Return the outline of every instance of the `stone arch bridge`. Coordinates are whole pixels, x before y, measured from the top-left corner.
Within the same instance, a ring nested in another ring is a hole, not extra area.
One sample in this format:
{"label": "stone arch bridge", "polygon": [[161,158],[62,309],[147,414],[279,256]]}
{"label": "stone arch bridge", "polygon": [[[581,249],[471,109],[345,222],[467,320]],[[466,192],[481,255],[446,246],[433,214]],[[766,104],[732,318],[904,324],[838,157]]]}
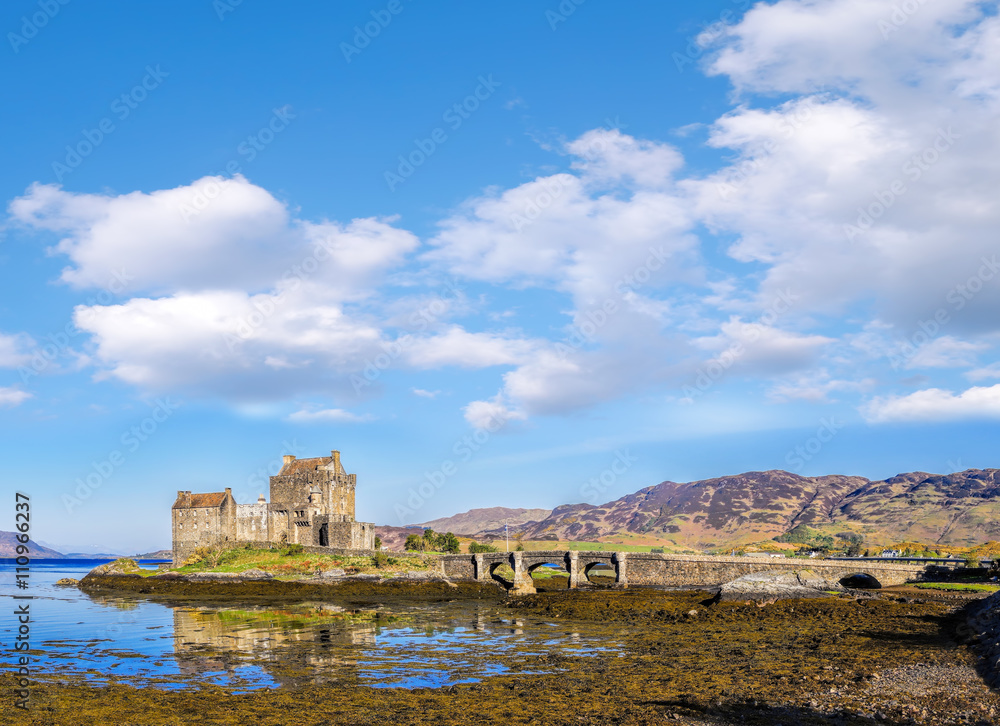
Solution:
{"label": "stone arch bridge", "polygon": [[676,555],[596,551],[528,551],[504,553],[488,553],[441,556],[443,573],[448,578],[488,582],[495,579],[494,572],[502,565],[509,565],[514,573],[511,591],[516,594],[535,593],[531,572],[544,565],[553,565],[569,574],[569,589],[578,587],[592,569],[601,565],[614,570],[616,587],[641,586],[697,587],[718,586],[748,574],[771,572],[790,572],[808,569],[832,583],[856,575],[866,575],[876,580],[879,586],[892,586],[925,579],[929,576],[956,568],[958,563],[902,561],[842,560],[807,560],[761,557],[720,557],[705,555]]}

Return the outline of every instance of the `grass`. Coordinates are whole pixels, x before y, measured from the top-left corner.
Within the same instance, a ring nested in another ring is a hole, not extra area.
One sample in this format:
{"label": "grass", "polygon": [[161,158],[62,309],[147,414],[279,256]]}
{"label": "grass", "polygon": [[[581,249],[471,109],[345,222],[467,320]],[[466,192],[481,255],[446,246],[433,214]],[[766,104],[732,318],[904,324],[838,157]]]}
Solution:
{"label": "grass", "polygon": [[993,592],[1000,590],[1000,586],[996,585],[977,583],[918,583],[914,586],[921,589],[951,591]]}
{"label": "grass", "polygon": [[350,574],[365,573],[390,573],[429,569],[436,564],[435,558],[417,554],[401,554],[387,555],[380,553],[370,556],[344,556],[307,553],[286,554],[280,549],[237,548],[210,552],[200,561],[177,568],[173,571],[184,573],[209,572],[242,572],[249,569],[258,569],[278,577],[284,577],[313,574],[339,568]]}

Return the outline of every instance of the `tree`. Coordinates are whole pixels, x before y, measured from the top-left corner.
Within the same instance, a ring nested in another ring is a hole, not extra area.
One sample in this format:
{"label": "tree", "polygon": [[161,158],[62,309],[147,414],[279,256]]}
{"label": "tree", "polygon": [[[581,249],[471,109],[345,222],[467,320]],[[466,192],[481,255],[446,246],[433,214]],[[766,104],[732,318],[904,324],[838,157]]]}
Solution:
{"label": "tree", "polygon": [[429,528],[423,532],[423,550],[435,550],[437,543],[437,536],[433,529]]}
{"label": "tree", "polygon": [[423,548],[423,539],[419,536],[415,534],[407,535],[407,538],[404,544],[404,550],[409,551],[421,551]]}
{"label": "tree", "polygon": [[497,552],[497,548],[491,545],[474,541],[469,543],[468,551],[473,554],[480,553]]}
{"label": "tree", "polygon": [[382,544],[383,544],[381,539],[379,536],[375,536],[374,541],[374,548],[376,551],[381,550]]}
{"label": "tree", "polygon": [[461,544],[456,536],[453,533],[449,532],[439,536],[437,544],[440,551],[456,554],[461,553]]}

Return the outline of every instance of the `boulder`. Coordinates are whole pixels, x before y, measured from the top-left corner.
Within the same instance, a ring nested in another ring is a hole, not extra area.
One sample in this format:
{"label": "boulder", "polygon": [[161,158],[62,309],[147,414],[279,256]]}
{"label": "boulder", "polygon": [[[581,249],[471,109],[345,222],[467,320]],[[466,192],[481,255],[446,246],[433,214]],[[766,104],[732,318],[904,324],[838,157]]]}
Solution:
{"label": "boulder", "polygon": [[133,559],[127,558],[119,558],[118,560],[95,567],[88,575],[125,575],[140,574],[144,571]]}
{"label": "boulder", "polygon": [[721,600],[771,600],[789,598],[803,598],[828,597],[829,593],[824,591],[843,591],[838,582],[830,582],[810,569],[792,572],[773,572],[755,573],[743,576],[721,586],[720,595]]}
{"label": "boulder", "polygon": [[78,580],[71,578],[61,578],[55,582],[55,586],[76,586],[79,582]]}

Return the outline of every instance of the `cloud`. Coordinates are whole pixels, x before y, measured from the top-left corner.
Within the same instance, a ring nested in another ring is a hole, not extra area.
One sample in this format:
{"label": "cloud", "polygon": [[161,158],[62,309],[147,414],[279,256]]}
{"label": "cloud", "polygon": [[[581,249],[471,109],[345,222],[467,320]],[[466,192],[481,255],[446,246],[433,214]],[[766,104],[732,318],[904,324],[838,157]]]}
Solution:
{"label": "cloud", "polygon": [[420,397],[431,399],[435,398],[442,392],[439,390],[429,391],[424,389],[416,388],[412,388],[411,392]]}
{"label": "cloud", "polygon": [[29,393],[13,387],[0,387],[0,407],[11,408],[15,407],[34,396]]}
{"label": "cloud", "polygon": [[286,420],[296,423],[357,423],[370,421],[374,418],[368,415],[361,416],[342,409],[335,408],[333,409],[311,410],[300,410],[288,416]]}
{"label": "cloud", "polygon": [[991,348],[989,344],[981,342],[971,342],[957,339],[952,336],[943,336],[932,340],[917,348],[915,353],[907,362],[906,368],[925,368],[929,367],[942,368],[967,367],[975,364],[978,353]]}
{"label": "cloud", "polygon": [[897,422],[936,422],[1000,418],[1000,384],[989,387],[974,387],[958,394],[937,388],[923,390],[904,396],[877,398],[860,409],[867,422],[875,424]]}
{"label": "cloud", "polygon": [[504,401],[501,393],[492,399],[470,402],[464,409],[464,418],[473,428],[495,432],[501,429],[511,420],[522,420],[526,418],[524,413],[513,409]]}
{"label": "cloud", "polygon": [[[166,293],[179,291],[236,290],[258,292],[305,277],[325,282],[342,291],[342,298],[370,281],[371,275],[398,264],[419,243],[412,233],[392,227],[391,220],[357,219],[345,225],[331,222],[313,223],[292,219],[285,204],[239,175],[233,178],[205,177],[185,186],[148,193],[134,192],[115,196],[66,192],[56,185],[35,184],[8,206],[11,218],[22,225],[66,235],[49,251],[68,257],[72,265],[62,271],[61,280],[77,288],[101,288],[118,283],[114,291]],[[187,215],[184,210],[198,198],[207,199],[203,210]]]}
{"label": "cloud", "polygon": [[0,333],[0,368],[16,368],[26,364],[30,361],[35,343],[31,337],[23,333],[12,335]]}

